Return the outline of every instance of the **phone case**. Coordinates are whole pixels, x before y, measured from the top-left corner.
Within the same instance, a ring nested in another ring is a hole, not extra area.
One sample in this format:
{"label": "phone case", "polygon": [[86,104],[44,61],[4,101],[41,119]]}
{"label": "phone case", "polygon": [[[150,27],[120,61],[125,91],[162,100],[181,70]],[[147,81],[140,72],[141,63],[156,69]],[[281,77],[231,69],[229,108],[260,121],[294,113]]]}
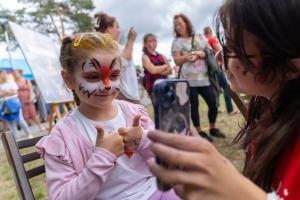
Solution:
{"label": "phone case", "polygon": [[[187,135],[190,131],[189,127],[190,123],[189,121],[190,117],[189,89],[189,85],[186,80],[170,79],[163,79],[157,80],[154,84],[154,101],[155,123],[155,128],[161,130],[165,132],[179,134]],[[158,188],[163,191],[166,191],[172,188],[172,186],[164,184],[157,180]],[[171,166],[157,158],[156,159],[157,163],[168,167],[172,167],[176,168],[176,166]]]}

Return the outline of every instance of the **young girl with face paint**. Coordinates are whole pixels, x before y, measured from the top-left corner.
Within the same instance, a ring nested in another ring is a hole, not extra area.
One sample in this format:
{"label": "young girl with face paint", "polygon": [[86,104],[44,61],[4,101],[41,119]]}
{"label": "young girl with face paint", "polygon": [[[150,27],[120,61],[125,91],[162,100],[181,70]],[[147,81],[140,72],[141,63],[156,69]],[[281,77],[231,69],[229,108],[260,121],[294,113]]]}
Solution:
{"label": "young girl with face paint", "polygon": [[148,169],[146,161],[153,156],[149,148],[150,143],[147,137],[147,132],[153,129],[153,124],[146,111],[142,106],[124,101],[115,99],[119,92],[120,78],[120,57],[117,46],[109,35],[98,33],[84,33],[69,37],[63,38],[60,56],[60,61],[63,69],[61,74],[67,86],[76,95],[79,104],[78,108],[70,112],[55,126],[50,135],[41,139],[36,146],[38,150],[42,155],[45,161],[49,199],[70,199],[75,200],[104,199],[125,200],[170,199],[174,200],[179,199],[172,190],[166,193],[159,192],[156,187],[155,179]]}

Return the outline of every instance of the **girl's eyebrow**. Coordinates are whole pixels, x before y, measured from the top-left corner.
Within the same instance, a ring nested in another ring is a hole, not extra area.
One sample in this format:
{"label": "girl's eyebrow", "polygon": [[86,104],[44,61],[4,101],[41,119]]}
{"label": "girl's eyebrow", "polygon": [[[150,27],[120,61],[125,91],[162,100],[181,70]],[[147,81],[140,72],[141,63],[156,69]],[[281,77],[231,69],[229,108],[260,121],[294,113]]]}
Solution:
{"label": "girl's eyebrow", "polygon": [[100,69],[102,67],[100,63],[99,63],[97,59],[93,58],[91,61],[96,68],[97,65]]}
{"label": "girl's eyebrow", "polygon": [[109,68],[112,69],[113,67],[116,63],[117,57],[115,57],[112,61]]}
{"label": "girl's eyebrow", "polygon": [[84,67],[87,61],[88,63],[89,61],[89,65],[95,68],[96,71],[97,67],[99,67],[97,68],[101,67],[100,63],[94,58],[90,59],[89,59],[83,62],[82,65],[82,71],[84,71]]}

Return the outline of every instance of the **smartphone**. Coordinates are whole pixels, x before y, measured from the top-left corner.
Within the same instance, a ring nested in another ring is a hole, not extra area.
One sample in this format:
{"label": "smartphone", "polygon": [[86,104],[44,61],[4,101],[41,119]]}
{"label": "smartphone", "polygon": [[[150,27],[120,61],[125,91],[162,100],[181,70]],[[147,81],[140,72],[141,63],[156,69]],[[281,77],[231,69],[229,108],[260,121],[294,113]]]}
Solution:
{"label": "smartphone", "polygon": [[[155,128],[168,133],[188,135],[190,131],[190,120],[189,122],[190,116],[189,89],[189,85],[186,80],[170,79],[160,79],[155,82],[153,87],[154,97],[153,104],[154,102],[155,122]],[[157,179],[157,183],[158,187],[161,191],[165,191],[169,190],[174,186],[170,185],[164,184]],[[172,166],[156,157],[156,162],[159,164],[169,168],[179,168],[176,166]]]}

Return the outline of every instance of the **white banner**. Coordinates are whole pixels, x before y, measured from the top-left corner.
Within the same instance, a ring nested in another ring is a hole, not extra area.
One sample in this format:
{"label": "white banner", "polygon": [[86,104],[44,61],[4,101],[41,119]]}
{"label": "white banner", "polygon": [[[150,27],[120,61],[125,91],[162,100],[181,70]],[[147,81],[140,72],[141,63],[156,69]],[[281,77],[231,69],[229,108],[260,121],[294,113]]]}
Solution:
{"label": "white banner", "polygon": [[11,29],[14,34],[16,39],[18,42],[26,60],[32,72],[33,76],[44,99],[48,103],[52,103],[64,101],[72,101],[73,97],[72,93],[68,91],[64,85],[63,81],[60,74],[61,69],[59,61],[59,52],[52,39],[47,36],[29,29],[23,27],[13,22],[9,22]]}

